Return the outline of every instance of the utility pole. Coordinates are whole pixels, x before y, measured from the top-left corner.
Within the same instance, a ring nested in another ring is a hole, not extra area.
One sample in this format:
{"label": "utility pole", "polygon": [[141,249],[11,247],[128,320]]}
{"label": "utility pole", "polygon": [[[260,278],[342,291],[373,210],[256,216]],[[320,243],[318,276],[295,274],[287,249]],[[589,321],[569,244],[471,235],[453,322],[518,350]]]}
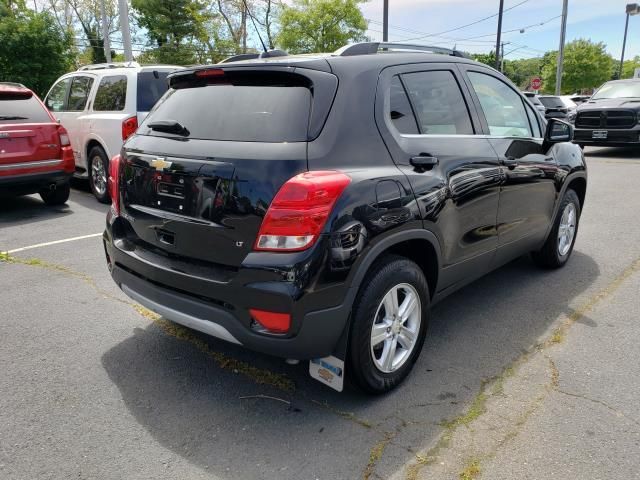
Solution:
{"label": "utility pole", "polygon": [[500,0],[499,9],[498,19],[497,36],[495,53],[496,59],[495,63],[495,67],[497,70],[500,69],[500,57],[501,37],[502,23],[504,4],[504,0]]}
{"label": "utility pole", "polygon": [[624,32],[624,36],[622,50],[620,64],[620,66],[618,74],[618,79],[621,79],[622,77],[623,66],[624,62],[624,58],[626,46],[627,35],[629,19],[629,13],[626,14],[626,19]]}
{"label": "utility pole", "polygon": [[107,63],[111,63],[111,52],[109,34],[109,26],[107,20],[106,10],[105,5],[105,0],[101,0],[100,2],[101,22],[102,26],[103,42],[105,58]]}
{"label": "utility pole", "polygon": [[562,22],[561,25],[560,40],[558,56],[557,61],[556,82],[555,89],[555,95],[561,95],[561,86],[563,69],[564,51],[566,31],[567,16],[568,6],[568,0],[563,0]]}
{"label": "utility pole", "polygon": [[502,42],[501,44],[500,63],[500,72],[503,73],[504,73],[504,58],[505,54],[504,50],[505,42]]}
{"label": "utility pole", "polygon": [[130,30],[129,25],[128,4],[128,0],[118,0],[119,10],[119,15],[120,21],[123,46],[125,61],[129,62],[133,61],[133,56],[132,51]]}
{"label": "utility pole", "polygon": [[388,12],[389,4],[388,0],[384,0],[383,3],[383,42],[388,42]]}
{"label": "utility pole", "polygon": [[620,65],[618,76],[619,79],[622,78],[624,59],[626,46],[627,34],[628,30],[629,16],[634,15],[640,14],[640,6],[636,3],[631,4],[626,4],[626,20],[625,24],[624,35]]}

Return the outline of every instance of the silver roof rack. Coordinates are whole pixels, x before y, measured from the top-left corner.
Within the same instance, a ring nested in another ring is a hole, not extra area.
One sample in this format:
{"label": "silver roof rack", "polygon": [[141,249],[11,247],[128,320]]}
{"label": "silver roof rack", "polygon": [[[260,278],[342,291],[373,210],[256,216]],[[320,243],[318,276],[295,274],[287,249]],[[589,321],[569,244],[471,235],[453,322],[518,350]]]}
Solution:
{"label": "silver roof rack", "polygon": [[78,71],[97,70],[109,69],[118,68],[139,68],[140,64],[136,62],[133,61],[129,62],[120,62],[106,63],[86,65],[78,69]]}
{"label": "silver roof rack", "polygon": [[219,63],[230,63],[234,62],[247,60],[268,58],[288,56],[288,53],[282,50],[277,49],[273,49],[266,52],[254,53],[238,54],[224,59]]}
{"label": "silver roof rack", "polygon": [[342,56],[368,55],[388,51],[403,51],[424,52],[442,54],[464,58],[469,58],[464,53],[457,50],[440,47],[415,44],[408,44],[388,42],[365,42],[347,45],[334,52],[335,55]]}

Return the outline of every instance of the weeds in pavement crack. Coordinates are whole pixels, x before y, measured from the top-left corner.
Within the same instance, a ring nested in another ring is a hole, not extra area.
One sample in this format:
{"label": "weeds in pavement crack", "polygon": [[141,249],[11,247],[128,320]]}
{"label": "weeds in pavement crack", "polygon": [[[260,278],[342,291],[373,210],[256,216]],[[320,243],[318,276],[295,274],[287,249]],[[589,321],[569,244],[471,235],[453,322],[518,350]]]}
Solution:
{"label": "weeds in pavement crack", "polygon": [[397,434],[397,432],[394,433],[390,432],[386,432],[383,438],[379,441],[371,448],[368,462],[363,473],[363,480],[369,480],[373,474],[375,470],[377,464],[382,457],[383,454],[386,447]]}

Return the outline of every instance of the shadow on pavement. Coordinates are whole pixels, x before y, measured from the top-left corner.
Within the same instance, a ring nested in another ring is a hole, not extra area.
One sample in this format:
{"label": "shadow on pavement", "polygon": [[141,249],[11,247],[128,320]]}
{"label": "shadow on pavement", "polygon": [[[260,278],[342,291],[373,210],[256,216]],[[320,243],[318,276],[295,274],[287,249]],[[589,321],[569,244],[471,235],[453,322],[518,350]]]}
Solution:
{"label": "shadow on pavement", "polygon": [[83,188],[76,192],[75,187],[76,182],[74,180],[69,201],[66,204],[58,206],[47,206],[38,195],[33,195],[1,198],[0,207],[0,224],[16,226],[56,218],[60,218],[74,213],[74,204],[78,204],[83,207],[105,214],[110,206],[99,203],[92,194],[85,193]]}
{"label": "shadow on pavement", "polygon": [[587,158],[594,157],[628,159],[640,159],[640,147],[602,147],[598,148],[594,147],[587,147],[585,150],[585,155]]}
{"label": "shadow on pavement", "polygon": [[[477,393],[482,380],[496,375],[525,351],[535,345],[559,316],[570,313],[569,303],[588,288],[599,273],[598,265],[589,257],[576,250],[570,262],[562,270],[544,271],[535,268],[529,258],[522,258],[498,270],[451,296],[435,308],[424,349],[412,373],[401,387],[385,396],[370,397],[348,390],[341,394],[326,388],[308,377],[306,364],[290,367],[280,360],[246,351],[213,339],[206,340],[211,348],[229,357],[245,361],[258,368],[288,375],[297,385],[294,393],[286,393],[257,383],[224,367],[191,345],[166,334],[154,324],[144,329],[136,329],[133,335],[104,354],[102,358],[103,365],[133,416],[160,444],[194,464],[224,479],[276,478],[283,479],[318,478],[358,479],[370,460],[370,449],[390,431],[393,435],[374,471],[379,477],[387,478],[399,469],[439,434],[441,421],[461,413]],[[239,397],[259,394],[271,395],[291,402],[292,408],[281,402],[267,399],[243,399]]]}

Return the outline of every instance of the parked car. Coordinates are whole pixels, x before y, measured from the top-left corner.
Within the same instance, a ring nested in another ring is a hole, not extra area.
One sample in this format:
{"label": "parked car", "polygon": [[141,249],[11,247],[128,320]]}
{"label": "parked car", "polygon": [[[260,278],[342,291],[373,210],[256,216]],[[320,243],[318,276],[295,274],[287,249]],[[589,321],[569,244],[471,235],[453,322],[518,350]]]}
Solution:
{"label": "parked car", "polygon": [[586,190],[586,168],[582,151],[572,143],[572,126],[553,118],[543,130],[543,120],[512,83],[494,69],[462,57],[458,52],[432,47],[371,43],[349,45],[331,55],[285,56],[191,68],[169,75],[170,89],[111,163],[110,179],[112,202],[104,235],[106,261],[114,281],[133,300],[175,322],[250,349],[290,359],[308,360],[311,376],[341,391],[345,375],[367,392],[380,393],[394,388],[406,377],[422,350],[432,305],[469,282],[529,251],[541,267],[563,267],[571,255]]}
{"label": "parked car", "polygon": [[34,92],[20,84],[14,83],[0,83],[0,196],[24,195],[38,193],[46,204],[57,205],[65,203],[68,199],[70,192],[70,179],[74,170],[73,154],[70,145],[69,137],[64,127],[58,124]]}
{"label": "parked car", "polygon": [[588,101],[582,104],[577,108],[575,120],[575,142],[582,146],[588,145],[599,146],[640,146],[640,79],[609,81],[599,88]]}
{"label": "parked car", "polygon": [[521,93],[531,102],[534,107],[537,110],[543,115],[546,113],[546,108],[541,102],[539,99],[539,95],[534,92],[531,92],[525,91]]}
{"label": "parked car", "polygon": [[133,61],[122,64],[102,64],[85,66],[76,71],[60,77],[49,91],[45,99],[45,104],[60,122],[69,132],[71,138],[76,168],[75,175],[80,178],[88,178],[91,190],[99,201],[108,203],[109,199],[107,180],[110,158],[119,152],[124,141],[133,133],[155,103],[167,90],[166,77],[168,73],[184,67],[161,65],[141,66]]}
{"label": "parked car", "polygon": [[572,95],[568,97],[570,98],[570,100],[574,102],[577,105],[581,104],[589,100],[592,97],[589,95]]}
{"label": "parked car", "polygon": [[546,107],[545,118],[557,118],[566,119],[571,112],[575,111],[577,105],[567,96],[563,96],[543,95],[539,97],[540,102]]}

